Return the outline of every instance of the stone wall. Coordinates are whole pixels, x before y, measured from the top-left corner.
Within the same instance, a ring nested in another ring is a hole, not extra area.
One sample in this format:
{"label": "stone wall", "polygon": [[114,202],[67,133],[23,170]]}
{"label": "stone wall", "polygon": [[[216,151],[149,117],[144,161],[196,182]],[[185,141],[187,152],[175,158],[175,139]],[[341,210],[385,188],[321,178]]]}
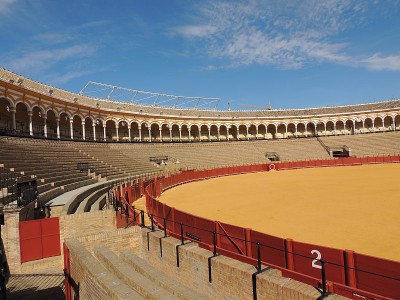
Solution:
{"label": "stone wall", "polygon": [[[211,299],[253,299],[252,274],[256,271],[255,267],[223,256],[218,256],[212,259],[212,283],[209,283],[208,262],[208,258],[212,256],[212,252],[198,247],[196,243],[189,243],[179,247],[179,268],[177,267],[176,246],[180,244],[180,241],[172,237],[162,238],[162,258],[160,252],[160,238],[164,234],[159,231],[149,233],[149,252],[147,249],[147,234],[148,230],[142,230],[142,239],[141,256],[147,260],[155,268],[178,281],[193,290]],[[258,275],[257,276],[257,293],[258,299],[294,299],[315,300],[320,296],[319,292],[313,287],[289,278],[282,277],[279,270],[270,269]],[[327,299],[346,299],[337,295],[332,295]]]}

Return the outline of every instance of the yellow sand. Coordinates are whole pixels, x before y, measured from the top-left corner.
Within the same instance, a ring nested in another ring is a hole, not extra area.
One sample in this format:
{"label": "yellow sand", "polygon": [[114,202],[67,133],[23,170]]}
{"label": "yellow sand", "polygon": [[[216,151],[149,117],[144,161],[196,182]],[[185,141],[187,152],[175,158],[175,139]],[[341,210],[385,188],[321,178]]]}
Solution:
{"label": "yellow sand", "polygon": [[164,193],[160,200],[177,209],[210,219],[245,227],[284,238],[290,238],[299,241],[343,249],[353,250],[359,253],[400,261],[400,164],[382,164],[375,165],[305,169],[269,172],[223,177],[187,184],[171,189]]}

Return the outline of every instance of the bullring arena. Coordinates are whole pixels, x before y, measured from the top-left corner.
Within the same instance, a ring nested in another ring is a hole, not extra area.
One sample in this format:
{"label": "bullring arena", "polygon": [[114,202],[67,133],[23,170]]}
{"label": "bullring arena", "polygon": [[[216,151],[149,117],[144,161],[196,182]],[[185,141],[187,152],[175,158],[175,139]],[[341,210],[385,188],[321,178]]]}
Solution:
{"label": "bullring arena", "polygon": [[11,299],[44,299],[308,299],[400,299],[399,222],[398,181],[400,154],[400,99],[359,105],[286,110],[225,111],[141,105],[136,102],[122,102],[73,93],[40,83],[0,68],[0,194],[4,218],[1,233],[3,247],[1,289]]}

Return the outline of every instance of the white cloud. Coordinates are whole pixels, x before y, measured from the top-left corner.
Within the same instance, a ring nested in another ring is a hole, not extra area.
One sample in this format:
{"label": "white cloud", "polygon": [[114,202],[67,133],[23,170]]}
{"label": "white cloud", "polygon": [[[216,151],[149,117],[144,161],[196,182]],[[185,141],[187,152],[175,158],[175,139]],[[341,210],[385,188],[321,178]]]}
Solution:
{"label": "white cloud", "polygon": [[337,36],[349,29],[358,26],[366,20],[366,13],[369,8],[367,2],[347,0],[323,0],[267,1],[246,0],[248,1],[212,1],[195,8],[198,13],[195,17],[197,22],[202,25],[185,25],[173,29],[174,33],[190,40],[192,45],[195,38],[198,42],[194,47],[202,49],[209,55],[213,57],[229,59],[229,66],[235,66],[255,64],[269,65],[285,69],[296,69],[308,64],[326,62],[367,68],[373,70],[397,70],[398,56],[383,56],[377,55],[367,58],[363,55],[349,55],[345,53],[349,43],[336,42]]}
{"label": "white cloud", "polygon": [[0,14],[4,14],[10,12],[11,10],[11,6],[17,1],[15,0],[0,0]]}
{"label": "white cloud", "polygon": [[17,72],[26,73],[33,71],[37,72],[43,70],[51,68],[54,65],[62,61],[72,58],[80,58],[87,57],[94,53],[95,48],[87,45],[76,45],[65,48],[61,48],[48,50],[41,50],[29,52],[22,53],[19,57],[14,56],[10,58],[8,62],[4,62],[9,68]]}
{"label": "white cloud", "polygon": [[67,34],[59,33],[50,32],[46,33],[43,33],[33,37],[33,40],[46,43],[49,44],[54,44],[63,43],[68,41],[71,40],[71,36],[70,36]]}
{"label": "white cloud", "polygon": [[360,58],[359,63],[366,67],[367,69],[379,71],[385,70],[392,71],[400,71],[400,55],[396,55],[382,56],[379,54],[375,54],[367,58],[361,59]]}
{"label": "white cloud", "polygon": [[216,32],[217,27],[210,25],[185,25],[187,26],[183,26],[175,28],[172,32],[175,34],[181,35],[186,38],[192,38],[207,37]]}

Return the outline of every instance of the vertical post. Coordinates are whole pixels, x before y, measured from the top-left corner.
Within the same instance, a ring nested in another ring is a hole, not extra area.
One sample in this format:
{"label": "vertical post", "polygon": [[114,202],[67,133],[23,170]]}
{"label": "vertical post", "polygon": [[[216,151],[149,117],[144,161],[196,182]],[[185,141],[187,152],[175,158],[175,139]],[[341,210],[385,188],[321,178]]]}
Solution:
{"label": "vertical post", "polygon": [[213,233],[213,255],[216,256],[217,252],[217,238],[215,230]]}
{"label": "vertical post", "polygon": [[43,117],[44,123],[44,137],[48,138],[47,137],[47,117],[45,116]]}
{"label": "vertical post", "polygon": [[185,244],[184,243],[184,234],[183,236],[184,232],[183,229],[183,225],[184,224],[180,223],[180,231],[181,241],[181,245]]}
{"label": "vertical post", "polygon": [[166,220],[167,219],[163,218],[164,233],[164,237],[167,237],[167,231],[166,224]]}
{"label": "vertical post", "polygon": [[260,244],[261,243],[257,242],[257,271],[260,272],[261,272],[262,267],[261,264],[261,251]]}
{"label": "vertical post", "polygon": [[73,135],[73,119],[70,119],[70,137],[72,141],[73,139],[74,136]]}
{"label": "vertical post", "polygon": [[85,140],[86,138],[85,125],[85,121],[82,121],[82,139]]}
{"label": "vertical post", "polygon": [[145,226],[144,211],[142,210],[140,211],[141,215],[141,226],[144,227],[145,227]]}
{"label": "vertical post", "polygon": [[95,121],[92,125],[93,129],[92,127],[93,131],[93,140],[96,141],[96,125]]}
{"label": "vertical post", "polygon": [[320,261],[321,265],[321,270],[322,286],[322,295],[323,297],[327,296],[326,285],[326,279],[325,266],[325,262],[322,258]]}
{"label": "vertical post", "polygon": [[12,131],[15,132],[16,130],[16,108],[12,107],[10,107],[10,110],[12,118]]}
{"label": "vertical post", "polygon": [[59,125],[60,119],[58,118],[60,117],[56,118],[57,128],[57,138],[60,139],[60,123]]}
{"label": "vertical post", "polygon": [[106,141],[106,124],[103,124],[103,140]]}
{"label": "vertical post", "polygon": [[150,215],[151,223],[151,231],[154,231],[154,215]]}
{"label": "vertical post", "polygon": [[32,111],[28,111],[29,123],[29,132],[30,136],[33,136],[33,130],[32,115],[33,115]]}
{"label": "vertical post", "polygon": [[119,125],[116,125],[116,140],[119,141]]}
{"label": "vertical post", "polygon": [[128,126],[128,138],[129,142],[133,141],[131,139],[131,124],[128,124],[127,128]]}

